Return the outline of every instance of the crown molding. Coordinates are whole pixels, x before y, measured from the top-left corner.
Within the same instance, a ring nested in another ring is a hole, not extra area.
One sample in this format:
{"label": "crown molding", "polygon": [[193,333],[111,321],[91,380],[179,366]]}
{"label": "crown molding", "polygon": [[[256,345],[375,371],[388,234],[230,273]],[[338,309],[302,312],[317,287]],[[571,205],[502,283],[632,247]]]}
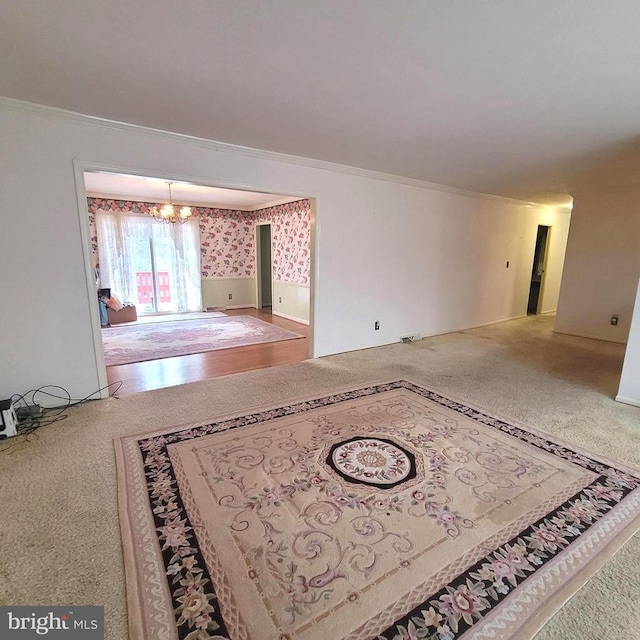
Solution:
{"label": "crown molding", "polygon": [[[147,204],[160,205],[166,201],[164,200],[157,202],[141,196],[132,197],[131,195],[122,194],[104,193],[93,191],[86,191],[87,198],[92,198],[104,200],[109,200],[131,202],[138,202]],[[250,208],[242,208],[227,206],[222,206],[215,204],[197,201],[186,201],[179,199],[173,198],[172,201],[175,206],[187,206],[191,207],[215,209],[247,212],[254,211]]]}
{"label": "crown molding", "polygon": [[255,212],[270,208],[273,208],[282,205],[307,199],[293,196],[291,197],[284,197],[265,204],[253,207],[248,210]]}
{"label": "crown molding", "polygon": [[397,175],[327,161],[237,145],[179,133],[82,114],[68,110],[0,96],[0,107],[9,110],[32,113],[50,119],[70,121],[142,135],[152,136],[191,144],[214,151],[279,162],[389,182],[473,198],[537,207],[545,206],[538,203],[491,194],[482,193]]}
{"label": "crown molding", "polygon": [[[241,207],[223,206],[209,202],[191,201],[186,201],[178,199],[173,199],[173,205],[213,209],[244,212],[251,213],[293,202],[304,200],[305,198],[291,196],[293,197],[284,197],[264,204],[251,207]],[[162,202],[156,202],[140,196],[132,197],[130,195],[114,194],[110,194],[93,191],[86,191],[87,198],[95,198],[103,200],[116,200],[130,202],[139,202],[157,205],[162,204]],[[239,188],[238,191],[243,191]]]}

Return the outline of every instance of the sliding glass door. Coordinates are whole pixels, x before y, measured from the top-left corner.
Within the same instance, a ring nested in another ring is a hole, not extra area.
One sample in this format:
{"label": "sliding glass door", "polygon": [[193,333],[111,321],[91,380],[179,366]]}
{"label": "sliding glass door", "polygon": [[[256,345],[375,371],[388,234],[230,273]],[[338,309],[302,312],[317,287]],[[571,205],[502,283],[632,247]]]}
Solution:
{"label": "sliding glass door", "polygon": [[130,302],[136,305],[138,314],[176,313],[201,310],[199,226],[197,219],[188,220],[185,224],[173,224],[159,223],[153,218],[99,212],[96,218],[98,237],[98,252],[101,286],[111,288],[113,294],[124,302]]}

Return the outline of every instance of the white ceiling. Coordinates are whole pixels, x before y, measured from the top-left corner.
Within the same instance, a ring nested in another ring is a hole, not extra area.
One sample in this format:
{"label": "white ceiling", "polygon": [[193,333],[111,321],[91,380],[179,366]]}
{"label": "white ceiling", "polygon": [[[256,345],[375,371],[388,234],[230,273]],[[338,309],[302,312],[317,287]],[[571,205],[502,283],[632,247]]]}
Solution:
{"label": "white ceiling", "polygon": [[0,10],[0,95],[93,115],[236,144],[336,162],[476,191],[542,202],[561,200],[569,192],[636,185],[640,174],[640,70],[640,3],[635,0],[490,0],[268,0],[136,0],[31,2],[2,0]]}
{"label": "white ceiling", "polygon": [[[171,181],[171,189],[172,201],[176,204],[251,211],[300,199],[282,195],[209,187],[180,182]],[[169,197],[168,182],[164,179],[126,175],[102,172],[85,172],[84,177],[86,194],[90,196],[157,203],[168,202]]]}

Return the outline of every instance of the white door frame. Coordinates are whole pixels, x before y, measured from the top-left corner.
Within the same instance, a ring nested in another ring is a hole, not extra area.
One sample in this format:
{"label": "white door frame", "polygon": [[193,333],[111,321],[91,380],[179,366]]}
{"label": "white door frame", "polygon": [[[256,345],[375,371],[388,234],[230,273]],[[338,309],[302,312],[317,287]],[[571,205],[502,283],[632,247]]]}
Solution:
{"label": "white door frame", "polygon": [[74,160],[73,162],[78,212],[82,242],[83,258],[87,290],[87,299],[91,310],[90,319],[93,343],[95,355],[96,371],[99,387],[99,398],[105,398],[109,397],[108,383],[102,338],[102,331],[99,307],[97,303],[97,292],[95,272],[92,260],[91,242],[88,211],[87,210],[87,197],[84,180],[84,173],[91,170],[89,165]]}
{"label": "white door frame", "polygon": [[108,172],[143,177],[153,176],[160,179],[182,181],[197,185],[265,193],[276,192],[286,192],[292,197],[306,198],[311,202],[310,223],[310,294],[309,357],[313,359],[315,351],[314,327],[315,309],[315,286],[318,275],[318,247],[316,195],[297,193],[287,188],[279,190],[259,185],[220,181],[186,175],[175,172],[171,173],[150,169],[145,170],[135,167],[107,165],[74,159],[73,164],[77,203],[77,211],[82,242],[82,248],[86,285],[86,300],[91,310],[90,320],[100,398],[108,398],[109,394],[100,320],[95,276],[92,261],[91,241],[87,205],[87,196],[84,180],[84,172]]}

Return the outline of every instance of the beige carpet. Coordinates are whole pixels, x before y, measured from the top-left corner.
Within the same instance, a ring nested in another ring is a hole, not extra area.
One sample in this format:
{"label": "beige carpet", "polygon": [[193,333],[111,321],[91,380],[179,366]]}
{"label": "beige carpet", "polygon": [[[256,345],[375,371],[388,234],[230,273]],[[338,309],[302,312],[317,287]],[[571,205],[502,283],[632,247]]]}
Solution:
{"label": "beige carpet", "polygon": [[[540,433],[497,418],[409,381],[393,381],[351,389],[342,387],[331,394],[197,425],[116,440],[120,516],[122,525],[131,636],[141,640],[172,640],[176,631],[192,636],[302,640],[396,638],[411,629],[416,634],[460,637],[467,631],[499,639],[529,638],[601,564],[640,527],[640,472],[570,449]],[[145,589],[148,584],[166,585],[164,589]]]}
{"label": "beige carpet", "polygon": [[[526,424],[532,424],[573,443],[635,466],[640,465],[639,435],[640,409],[614,402],[625,346],[552,334],[553,318],[535,317],[412,343],[376,348],[182,386],[87,404],[71,410],[69,420],[41,430],[25,441],[18,439],[0,445],[0,481],[4,489],[0,530],[0,602],[16,604],[105,604],[107,639],[124,640],[127,627],[123,564],[117,509],[113,438],[244,411],[269,404],[278,404],[341,387],[404,377]],[[556,614],[537,636],[540,640],[600,640],[605,638],[640,639],[640,538],[636,535]]]}

